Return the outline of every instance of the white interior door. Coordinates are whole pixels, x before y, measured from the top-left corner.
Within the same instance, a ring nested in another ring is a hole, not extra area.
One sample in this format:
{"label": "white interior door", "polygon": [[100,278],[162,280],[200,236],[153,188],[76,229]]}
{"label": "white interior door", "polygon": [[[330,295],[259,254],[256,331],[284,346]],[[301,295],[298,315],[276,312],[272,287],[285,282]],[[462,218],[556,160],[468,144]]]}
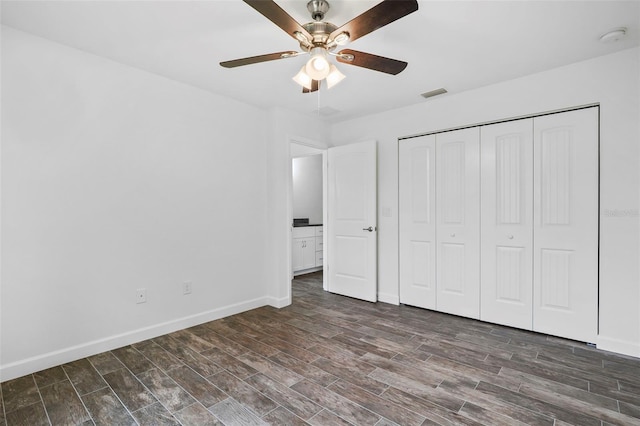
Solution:
{"label": "white interior door", "polygon": [[479,221],[480,196],[479,155],[479,127],[436,134],[436,188],[437,225],[436,229],[437,247],[437,309],[444,312],[479,319],[480,308]]}
{"label": "white interior door", "polygon": [[597,335],[598,275],[598,107],[539,117],[534,119],[534,287],[534,330],[541,332],[583,341],[594,342]]}
{"label": "white interior door", "polygon": [[329,276],[328,283],[328,291],[373,302],[377,300],[377,184],[376,145],[375,140],[328,149],[328,248],[328,264],[324,267]]}
{"label": "white interior door", "polygon": [[399,146],[399,234],[400,240],[399,257],[400,303],[431,309],[436,309],[436,253],[435,186],[436,177],[435,166],[436,135],[430,135],[402,141]]}
{"label": "white interior door", "polygon": [[531,330],[533,325],[532,313],[533,293],[532,247],[533,227],[533,119],[526,119],[481,127],[481,320]]}

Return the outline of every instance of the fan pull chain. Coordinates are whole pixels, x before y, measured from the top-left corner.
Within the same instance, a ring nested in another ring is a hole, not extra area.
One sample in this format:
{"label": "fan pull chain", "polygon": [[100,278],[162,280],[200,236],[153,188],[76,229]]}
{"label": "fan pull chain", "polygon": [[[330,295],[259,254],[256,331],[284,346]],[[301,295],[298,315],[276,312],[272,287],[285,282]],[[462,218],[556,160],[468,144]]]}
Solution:
{"label": "fan pull chain", "polygon": [[320,98],[321,86],[321,82],[318,82],[317,99],[317,112],[319,119],[320,117]]}

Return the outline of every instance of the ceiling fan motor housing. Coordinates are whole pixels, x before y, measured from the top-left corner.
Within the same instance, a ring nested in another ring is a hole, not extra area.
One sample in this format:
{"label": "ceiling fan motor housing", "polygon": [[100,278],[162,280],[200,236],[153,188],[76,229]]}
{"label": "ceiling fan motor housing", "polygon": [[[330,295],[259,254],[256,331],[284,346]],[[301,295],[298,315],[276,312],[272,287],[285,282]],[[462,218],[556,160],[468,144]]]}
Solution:
{"label": "ceiling fan motor housing", "polygon": [[310,42],[315,46],[321,46],[328,47],[326,45],[328,41],[329,35],[337,28],[334,24],[322,21],[315,21],[302,25],[313,38]]}

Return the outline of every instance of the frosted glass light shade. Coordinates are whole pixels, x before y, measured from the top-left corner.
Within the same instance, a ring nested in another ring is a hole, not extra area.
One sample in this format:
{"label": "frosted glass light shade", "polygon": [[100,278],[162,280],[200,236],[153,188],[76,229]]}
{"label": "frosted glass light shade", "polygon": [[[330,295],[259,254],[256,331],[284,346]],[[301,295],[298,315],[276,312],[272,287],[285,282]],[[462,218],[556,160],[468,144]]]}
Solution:
{"label": "frosted glass light shade", "polygon": [[330,64],[326,58],[326,51],[322,48],[313,48],[311,51],[311,57],[305,66],[305,71],[312,79],[317,80],[321,80],[327,77],[330,72]]}
{"label": "frosted glass light shade", "polygon": [[333,64],[331,64],[330,69],[330,71],[326,78],[327,85],[328,89],[330,89],[337,84],[342,81],[345,77],[345,75],[340,72],[337,67]]}
{"label": "frosted glass light shade", "polygon": [[309,90],[311,90],[312,86],[312,80],[313,80],[305,71],[305,66],[303,66],[300,70],[293,78],[294,81],[300,85],[308,89]]}

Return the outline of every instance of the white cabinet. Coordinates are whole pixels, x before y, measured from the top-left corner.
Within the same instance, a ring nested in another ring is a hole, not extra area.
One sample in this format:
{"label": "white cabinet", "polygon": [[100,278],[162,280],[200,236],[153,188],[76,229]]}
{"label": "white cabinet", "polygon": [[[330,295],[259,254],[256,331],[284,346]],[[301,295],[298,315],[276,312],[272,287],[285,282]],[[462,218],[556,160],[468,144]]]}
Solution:
{"label": "white cabinet", "polygon": [[597,336],[598,298],[598,108],[588,108],[579,110],[414,138],[401,142],[399,149],[399,260],[400,302],[412,305],[587,342],[594,342]]}
{"label": "white cabinet", "polygon": [[315,255],[316,263],[315,267],[319,267],[323,266],[323,249],[324,245],[323,238],[323,226],[315,226],[315,248],[316,252]]}
{"label": "white cabinet", "polygon": [[310,244],[309,239],[301,238],[294,238],[292,246],[292,267],[294,272],[314,267],[315,265],[315,250]]}
{"label": "white cabinet", "polygon": [[322,254],[323,245],[322,238],[322,226],[306,226],[293,228],[292,237],[292,268],[294,272],[310,270],[311,269],[322,266],[323,257]]}

